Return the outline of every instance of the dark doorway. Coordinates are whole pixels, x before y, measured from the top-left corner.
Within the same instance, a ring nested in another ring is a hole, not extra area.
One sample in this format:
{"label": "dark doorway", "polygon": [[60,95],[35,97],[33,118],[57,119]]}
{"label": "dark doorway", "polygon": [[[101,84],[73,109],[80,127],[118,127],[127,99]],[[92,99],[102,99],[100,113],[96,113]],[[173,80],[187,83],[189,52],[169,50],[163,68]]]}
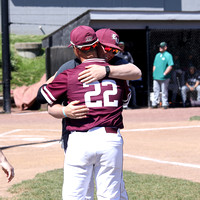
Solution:
{"label": "dark doorway", "polygon": [[116,31],[120,38],[120,41],[123,41],[125,44],[125,51],[129,51],[131,54],[134,60],[134,64],[140,68],[142,72],[142,83],[141,83],[143,87],[138,86],[138,83],[136,84],[138,88],[136,88],[136,97],[137,105],[139,106],[143,106],[143,107],[148,105],[148,96],[147,91],[148,85],[147,87],[148,79],[147,61],[146,48],[146,30],[117,30],[116,28],[115,32]]}

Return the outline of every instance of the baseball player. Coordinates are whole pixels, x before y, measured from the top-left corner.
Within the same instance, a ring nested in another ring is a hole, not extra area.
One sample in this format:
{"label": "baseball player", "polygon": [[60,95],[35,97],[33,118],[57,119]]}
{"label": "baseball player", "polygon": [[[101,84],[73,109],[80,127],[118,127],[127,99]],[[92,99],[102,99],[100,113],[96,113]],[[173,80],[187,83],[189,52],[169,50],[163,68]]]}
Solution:
{"label": "baseball player", "polygon": [[90,110],[86,118],[80,119],[71,119],[67,118],[67,129],[72,132],[69,136],[68,147],[66,153],[64,171],[63,199],[84,199],[86,194],[89,182],[92,175],[92,171],[94,170],[97,188],[97,193],[98,199],[120,199],[120,189],[122,166],[122,139],[118,128],[123,128],[122,115],[122,99],[125,92],[126,82],[118,79],[112,79],[108,78],[109,70],[105,79],[87,84],[81,83],[78,79],[78,74],[85,69],[85,66],[92,64],[98,64],[107,67],[105,60],[97,58],[96,46],[98,45],[98,40],[94,31],[90,27],[84,26],[79,26],[72,31],[70,36],[72,45],[75,53],[82,63],[74,69],[67,70],[57,76],[53,82],[42,88],[41,87],[43,98],[40,103],[46,103],[53,104],[61,95],[65,95],[69,102],[79,99],[80,105],[85,104]]}
{"label": "baseball player", "polygon": [[[109,62],[110,73],[109,76],[111,78],[116,78],[126,80],[136,80],[141,77],[141,70],[137,66],[127,62],[127,61],[115,55],[116,53],[108,50],[108,48],[106,49],[101,45],[99,45],[98,52],[99,57],[105,58],[107,62]],[[105,67],[101,67],[93,65],[88,65],[84,71],[80,73],[79,78],[80,82],[90,83],[93,81],[99,80],[105,77],[106,74]],[[78,119],[86,117],[88,110],[85,105],[78,106],[79,101],[72,101],[69,105],[65,107],[65,112],[69,118]],[[113,31],[109,29],[101,29],[97,31],[97,35],[101,38],[99,38],[100,43],[106,45],[106,44],[110,47],[109,45],[117,44],[115,35],[119,36]],[[54,76],[49,79],[46,83],[52,82],[55,77],[66,69],[70,69],[74,68],[82,62],[77,58],[65,63],[61,66]],[[48,106],[49,114],[57,118],[64,118],[63,113],[60,114],[60,108],[59,104],[57,104],[52,106]],[[62,138],[64,150],[66,150],[67,144],[67,140],[69,132],[64,129],[63,130]],[[62,120],[63,126],[65,128],[65,120]],[[61,104],[63,102],[57,102]],[[118,65],[117,68],[114,66]],[[66,105],[66,102],[63,104]]]}
{"label": "baseball player", "polygon": [[3,171],[4,171],[7,176],[7,181],[10,182],[14,177],[14,169],[12,165],[10,164],[1,150],[0,148],[0,166],[1,166]]}
{"label": "baseball player", "polygon": [[[117,49],[116,48],[114,52],[110,47],[117,44],[113,36],[117,35],[118,38],[118,36],[115,32],[109,29],[101,29],[96,32],[98,38],[101,45],[99,45],[98,53],[102,58],[105,54],[105,56],[109,62],[115,65],[125,64],[123,68],[126,68],[127,62],[117,56],[115,56],[117,51]],[[49,106],[48,109],[49,113],[53,116],[57,118],[62,118],[64,117],[62,111],[62,106],[55,104],[57,105]],[[73,103],[70,103],[69,105],[65,107],[65,113],[66,111],[68,117],[78,119],[78,118],[82,118],[84,116],[76,116],[76,117],[72,115],[72,110],[71,108]],[[120,199],[123,200],[128,199],[123,180],[122,180],[121,197]],[[74,111],[80,112],[85,115],[86,115],[84,108],[80,106],[73,106],[76,110]],[[93,194],[88,192],[86,200],[92,200],[93,198]],[[96,72],[92,71],[92,74],[101,74],[101,70]],[[138,69],[135,65],[136,71],[134,76],[135,78],[138,73]],[[67,65],[66,64],[61,67],[62,71],[64,71]],[[65,134],[64,136],[65,142],[65,148],[67,145],[67,140]],[[91,72],[84,71],[79,74],[88,74]],[[89,190],[90,192],[92,187],[93,188],[94,187],[91,183],[90,186]],[[119,74],[122,76],[119,78],[124,78],[124,74]],[[107,48],[106,49],[104,45],[102,44],[107,44]],[[70,64],[74,64],[74,60],[72,63],[70,60]],[[104,74],[103,73],[100,77],[103,76],[104,78]],[[99,68],[99,66],[98,65],[95,69]],[[59,74],[59,73],[60,72],[56,73]],[[65,130],[64,133],[66,132]]]}
{"label": "baseball player", "polygon": [[[109,76],[111,78],[116,78],[126,80],[136,80],[141,77],[141,70],[136,66],[131,63],[129,63],[125,60],[118,56],[116,56],[116,51],[121,50],[116,42],[116,38],[119,38],[117,34],[113,31],[109,29],[101,29],[96,32],[98,38],[101,45],[98,46],[98,53],[99,57],[105,58],[107,62],[109,62],[110,73]],[[104,78],[106,74],[105,67],[103,67],[92,65],[88,65],[90,66],[86,66],[86,70],[85,70],[79,74],[79,79],[81,82],[90,83]],[[65,107],[65,112],[69,118],[78,119],[83,118],[87,116],[88,108],[84,105],[78,106],[79,101],[72,101],[69,105]],[[48,83],[52,82],[55,77],[62,72],[67,69],[74,68],[82,62],[77,58],[67,62],[60,67],[55,76],[51,77],[47,82]],[[52,106],[48,106],[48,110],[49,114],[57,118],[65,118],[60,110],[61,106],[58,104]],[[69,133],[63,129],[64,135],[63,133],[64,143],[64,148],[66,151],[67,143],[67,138],[66,138]],[[118,49],[115,50],[115,52],[111,51],[113,45],[117,46]],[[63,120],[63,125],[65,128],[65,123]],[[107,48],[105,49],[106,44]],[[116,67],[117,64],[117,69]]]}

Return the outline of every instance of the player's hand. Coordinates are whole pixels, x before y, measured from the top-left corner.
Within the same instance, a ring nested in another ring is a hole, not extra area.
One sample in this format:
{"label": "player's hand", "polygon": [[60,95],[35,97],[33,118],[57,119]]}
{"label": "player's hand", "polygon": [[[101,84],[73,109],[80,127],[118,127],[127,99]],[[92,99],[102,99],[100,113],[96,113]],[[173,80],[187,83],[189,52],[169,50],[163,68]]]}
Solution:
{"label": "player's hand", "polygon": [[88,65],[90,66],[86,66],[86,69],[80,73],[79,74],[78,81],[79,79],[82,83],[86,83],[87,84],[101,79],[105,77],[106,73],[105,66],[95,65]]}
{"label": "player's hand", "polygon": [[190,86],[190,88],[189,86],[190,91],[194,91],[195,89],[195,88]]}
{"label": "player's hand", "polygon": [[195,91],[195,87],[191,87],[191,91]]}
{"label": "player's hand", "polygon": [[88,111],[89,113],[89,107],[88,109],[86,105],[76,105],[80,103],[80,101],[72,101],[72,102],[68,104],[65,108],[65,112],[67,116],[68,117],[72,119],[79,119],[86,118],[87,116]]}
{"label": "player's hand", "polygon": [[14,169],[11,164],[7,161],[1,163],[2,169],[6,175],[7,177],[7,181],[10,182],[14,177]]}

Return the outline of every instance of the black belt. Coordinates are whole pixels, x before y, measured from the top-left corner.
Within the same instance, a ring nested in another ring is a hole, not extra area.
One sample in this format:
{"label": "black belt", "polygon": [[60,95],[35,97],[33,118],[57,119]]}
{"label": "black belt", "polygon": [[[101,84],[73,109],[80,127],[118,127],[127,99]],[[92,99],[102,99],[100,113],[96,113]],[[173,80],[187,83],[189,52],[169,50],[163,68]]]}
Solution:
{"label": "black belt", "polygon": [[[113,133],[117,134],[118,128],[114,127],[103,127],[105,128],[105,132],[108,133]],[[77,132],[87,132],[90,130],[86,130],[82,131],[78,130]]]}

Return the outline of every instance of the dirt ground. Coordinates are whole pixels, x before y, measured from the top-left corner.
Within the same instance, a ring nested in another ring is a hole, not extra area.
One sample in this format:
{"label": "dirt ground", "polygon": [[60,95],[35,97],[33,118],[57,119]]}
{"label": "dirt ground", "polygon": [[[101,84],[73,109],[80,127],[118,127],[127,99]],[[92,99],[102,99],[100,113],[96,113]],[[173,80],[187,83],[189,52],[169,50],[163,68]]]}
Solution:
{"label": "dirt ground", "polygon": [[[161,108],[157,109],[152,109],[148,108],[142,109],[125,110],[123,113],[125,127],[121,132],[124,139],[124,170],[132,171],[137,173],[154,174],[190,180],[196,182],[200,182],[200,121],[189,121],[190,116],[200,116],[200,108],[194,107],[192,108],[172,108],[165,110]],[[11,195],[6,190],[13,184],[19,183],[23,180],[32,179],[38,173],[63,167],[64,154],[59,141],[61,134],[61,120],[49,116],[47,112],[31,111],[21,112],[13,108],[11,114],[0,114],[0,147],[4,148],[4,153],[15,168],[15,177],[11,183],[7,184],[5,175],[0,170],[0,196],[7,197]]]}

